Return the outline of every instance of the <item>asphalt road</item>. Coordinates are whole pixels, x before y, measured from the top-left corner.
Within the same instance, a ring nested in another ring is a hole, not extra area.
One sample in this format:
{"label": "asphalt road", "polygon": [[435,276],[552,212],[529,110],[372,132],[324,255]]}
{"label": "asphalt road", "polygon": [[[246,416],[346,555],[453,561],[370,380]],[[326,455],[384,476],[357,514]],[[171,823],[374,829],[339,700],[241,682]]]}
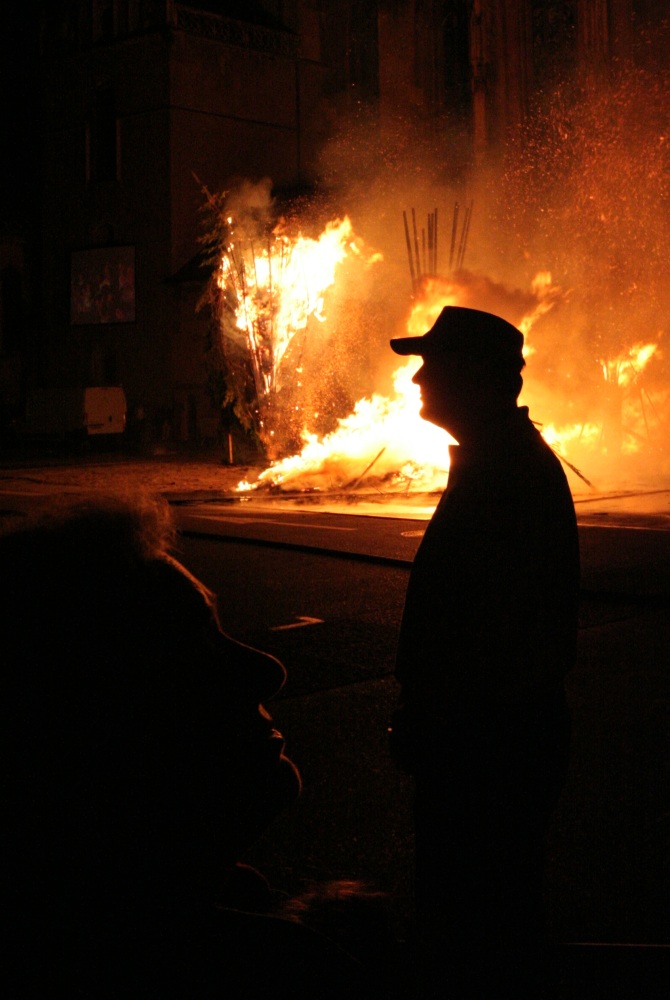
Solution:
{"label": "asphalt road", "polygon": [[[302,830],[289,869],[323,872],[333,878],[373,873],[389,891],[406,890],[408,829],[407,786],[387,761],[384,728],[395,693],[390,673],[409,566],[392,557],[387,562],[378,555],[379,539],[374,538],[361,558],[326,554],[322,535],[311,536],[316,546],[310,550],[304,537],[250,544],[250,524],[224,527],[228,537],[193,537],[190,516],[182,550],[184,562],[219,594],[222,622],[231,633],[278,655],[288,667],[289,680],[275,711],[306,774],[306,794],[285,823]],[[663,794],[667,781],[667,653],[670,631],[668,600],[661,594],[639,594],[649,562],[658,558],[658,540],[637,535],[638,564],[621,534],[608,579],[600,561],[606,541],[615,546],[616,536],[608,533],[593,546],[593,578],[617,588],[585,591],[582,597],[579,664],[568,682],[575,724],[573,772],[553,831],[549,888],[554,928],[561,940],[654,943],[667,941],[665,850],[668,832]],[[369,526],[371,536],[405,532],[409,522],[391,520]],[[627,563],[634,584],[629,594],[621,589],[620,562]],[[332,830],[340,832],[327,843],[324,807],[333,809]],[[288,837],[280,853],[285,861],[292,853]],[[257,534],[267,536],[269,524],[261,518]],[[242,540],[231,538],[232,532],[244,529]],[[654,590],[663,591],[661,578],[656,576]]]}
{"label": "asphalt road", "polygon": [[[227,506],[222,520],[210,508],[178,511],[184,530],[184,560],[220,594],[224,625],[242,637],[279,655],[290,672],[284,695],[272,709],[306,778],[304,795],[250,856],[290,891],[299,891],[310,878],[366,878],[393,896],[400,921],[411,919],[411,832],[408,783],[393,768],[386,753],[385,726],[396,693],[390,673],[409,566],[426,521],[311,513],[244,508],[238,519]],[[599,974],[604,996],[655,996],[659,952],[648,947],[669,942],[668,913],[668,655],[670,636],[670,533],[655,524],[633,523],[629,514],[597,513],[580,518],[583,576],[578,665],[567,683],[574,722],[572,770],[552,831],[546,886],[551,925],[557,940],[581,945],[572,951],[590,970],[586,995],[596,996]],[[605,971],[592,972],[603,954],[609,955]],[[644,954],[648,963],[638,967],[633,962]]]}
{"label": "asphalt road", "polygon": [[[222,622],[231,634],[277,654],[287,666],[290,679],[271,709],[304,776],[304,794],[278,822],[248,856],[283,890],[294,893],[313,880],[362,878],[390,895],[392,913],[402,935],[411,919],[411,831],[408,782],[391,765],[386,749],[386,722],[396,694],[391,674],[396,635],[411,561],[427,518],[405,510],[401,516],[379,517],[294,505],[192,503],[183,498],[173,508],[181,525],[182,560],[218,594]],[[669,835],[668,654],[670,639],[670,537],[665,516],[632,517],[629,510],[582,511],[580,527],[584,575],[578,664],[567,685],[575,725],[571,774],[552,831],[546,886],[551,925],[556,940],[581,944],[569,952],[579,971],[561,996],[637,1000],[666,996],[660,985],[659,945],[668,944]]]}

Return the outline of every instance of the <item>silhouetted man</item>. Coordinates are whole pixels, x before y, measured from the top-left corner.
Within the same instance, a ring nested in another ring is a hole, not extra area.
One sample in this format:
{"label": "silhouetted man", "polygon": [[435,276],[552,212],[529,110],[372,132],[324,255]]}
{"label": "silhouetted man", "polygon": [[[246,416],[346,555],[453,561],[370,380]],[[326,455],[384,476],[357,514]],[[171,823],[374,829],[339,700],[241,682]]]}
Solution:
{"label": "silhouetted man", "polygon": [[394,339],[390,345],[399,355],[421,355],[423,364],[413,379],[421,388],[423,418],[443,427],[454,439],[448,483],[415,558],[407,593],[397,655],[397,677],[402,689],[390,736],[395,758],[415,777],[416,887],[421,996],[537,998],[542,995],[542,873],[546,829],[566,775],[570,724],[562,681],[575,660],[579,574],[578,542],[573,502],[561,465],[516,401],[522,386],[523,335],[500,317],[474,310],[447,306],[425,336]]}

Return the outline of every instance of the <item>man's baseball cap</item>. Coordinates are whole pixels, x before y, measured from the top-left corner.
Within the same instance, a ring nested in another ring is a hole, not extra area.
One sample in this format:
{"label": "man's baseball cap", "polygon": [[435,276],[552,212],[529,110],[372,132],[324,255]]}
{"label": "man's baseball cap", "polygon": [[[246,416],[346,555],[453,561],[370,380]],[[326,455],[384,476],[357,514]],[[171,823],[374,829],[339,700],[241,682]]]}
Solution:
{"label": "man's baseball cap", "polygon": [[507,321],[493,314],[475,309],[447,305],[442,311],[431,329],[423,335],[393,339],[389,343],[394,352],[401,355],[439,356],[449,354],[456,354],[462,357],[483,361],[518,362],[520,371],[524,364],[522,351],[524,338],[520,331]]}

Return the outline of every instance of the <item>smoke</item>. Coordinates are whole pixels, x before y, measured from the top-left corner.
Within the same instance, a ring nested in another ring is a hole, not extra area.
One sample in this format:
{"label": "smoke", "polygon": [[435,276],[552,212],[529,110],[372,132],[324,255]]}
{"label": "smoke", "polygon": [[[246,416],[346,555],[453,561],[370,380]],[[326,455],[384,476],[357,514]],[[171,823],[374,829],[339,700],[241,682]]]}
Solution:
{"label": "smoke", "polygon": [[225,210],[235,221],[235,228],[242,237],[248,239],[258,238],[276,224],[275,201],[272,195],[273,181],[267,176],[256,183],[244,178],[232,184],[229,190],[225,192]]}
{"label": "smoke", "polygon": [[[364,116],[345,126],[323,150],[320,162],[323,184],[336,204],[346,205],[357,230],[384,253],[384,266],[369,294],[380,320],[371,334],[378,365],[371,365],[372,381],[384,392],[393,363],[387,339],[404,331],[417,299],[434,297],[448,286],[460,304],[495,312],[525,329],[528,362],[522,399],[542,426],[558,430],[557,443],[602,489],[653,483],[670,473],[668,448],[670,415],[668,325],[670,290],[670,73],[621,63],[607,79],[571,79],[541,97],[527,122],[513,136],[499,157],[474,169],[469,159],[469,139],[447,122],[412,123],[400,118],[379,124]],[[413,208],[420,227],[436,208],[440,210],[438,279],[412,287],[402,217]],[[464,266],[457,274],[448,264],[451,229],[455,205],[474,206]],[[651,353],[638,350],[645,344],[657,345]]]}
{"label": "smoke", "polygon": [[[607,80],[570,81],[555,90],[508,147],[501,182],[498,229],[505,228],[531,268],[542,262],[564,294],[538,326],[535,335],[537,377],[530,385],[529,399],[544,412],[545,422],[582,425],[596,430],[577,449],[603,482],[616,483],[649,480],[670,470],[665,444],[668,427],[668,363],[665,348],[668,324],[670,251],[667,239],[670,211],[670,76],[667,71],[650,72],[627,64]],[[658,346],[643,367],[637,346],[650,343]]]}
{"label": "smoke", "polygon": [[[459,201],[461,223],[466,209],[476,195],[472,182],[467,179],[468,138],[446,122],[410,120],[403,116],[386,115],[382,118],[361,108],[357,114],[345,119],[330,140],[323,145],[318,161],[319,187],[328,209],[336,214],[347,211],[358,234],[383,255],[384,265],[370,274],[366,286],[358,289],[359,298],[364,295],[371,320],[363,331],[368,357],[367,390],[390,390],[392,373],[398,362],[388,346],[389,339],[403,334],[418,290],[413,287],[408,255],[403,217],[405,212],[411,229],[413,215],[416,222],[419,246],[428,229],[428,217],[437,211],[437,273],[448,277],[452,221],[455,203]],[[475,259],[471,253],[475,238],[471,235],[465,257],[466,266]]]}
{"label": "smoke", "polygon": [[[545,97],[495,162],[472,168],[469,138],[447,121],[411,122],[399,117],[380,121],[363,113],[343,125],[319,152],[317,191],[280,224],[293,232],[319,230],[328,219],[350,217],[360,252],[343,263],[325,301],[327,321],[313,338],[308,332],[300,341],[301,407],[307,431],[328,435],[363,396],[391,393],[397,361],[387,342],[406,331],[410,318],[447,300],[497,313],[525,330],[528,362],[521,402],[530,406],[532,419],[556,431],[556,447],[601,488],[647,482],[670,471],[666,444],[670,406],[667,351],[670,197],[670,81],[667,73],[627,66],[606,83],[565,83]],[[420,242],[429,217],[439,214],[437,263],[420,281],[412,282],[403,215],[416,221]],[[279,222],[269,179],[258,185],[240,184],[229,204],[247,227]],[[473,208],[462,266],[457,269],[451,249],[456,208],[460,227],[466,206]],[[657,347],[643,362],[635,347],[649,342]],[[375,266],[364,263],[377,254]]]}

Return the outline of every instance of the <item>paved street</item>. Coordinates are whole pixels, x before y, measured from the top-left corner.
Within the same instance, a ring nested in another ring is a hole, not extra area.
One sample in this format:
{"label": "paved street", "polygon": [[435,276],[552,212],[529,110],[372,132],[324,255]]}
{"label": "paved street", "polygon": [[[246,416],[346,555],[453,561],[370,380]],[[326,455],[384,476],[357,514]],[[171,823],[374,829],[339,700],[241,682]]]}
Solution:
{"label": "paved street", "polygon": [[[52,503],[54,496],[94,489],[126,489],[138,484],[169,496],[184,533],[182,559],[219,594],[223,624],[233,634],[279,655],[289,670],[289,683],[271,709],[303,771],[305,787],[301,799],[269,832],[250,857],[285,891],[299,891],[310,879],[364,878],[391,895],[393,916],[402,934],[411,917],[411,826],[409,820],[409,785],[387,760],[385,725],[395,694],[390,672],[409,566],[429,514],[387,505],[388,516],[353,513],[362,508],[259,501],[232,503],[219,496],[238,471],[164,461],[145,466],[102,463],[82,468],[6,469],[0,473],[0,507],[5,510]],[[584,564],[579,663],[568,685],[575,726],[572,772],[552,833],[547,891],[552,925],[557,941],[581,943],[562,961],[590,971],[565,977],[564,997],[656,998],[660,950],[649,946],[667,943],[668,835],[667,651],[670,641],[670,533],[667,529],[667,493],[632,501],[628,496],[578,504]],[[594,968],[604,958],[600,989]]]}

